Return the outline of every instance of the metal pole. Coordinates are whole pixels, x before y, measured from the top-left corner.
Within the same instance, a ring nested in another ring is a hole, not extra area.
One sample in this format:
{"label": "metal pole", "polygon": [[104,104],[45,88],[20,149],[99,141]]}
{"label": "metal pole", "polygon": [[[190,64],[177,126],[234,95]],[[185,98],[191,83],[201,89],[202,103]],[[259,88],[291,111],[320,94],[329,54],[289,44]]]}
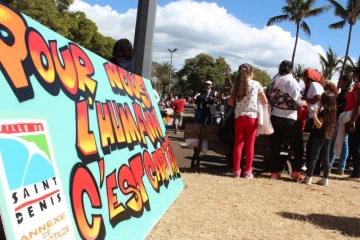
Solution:
{"label": "metal pole", "polygon": [[156,18],[157,0],[138,0],[138,7],[136,25],[134,44],[134,51],[131,70],[134,73],[145,78],[150,79],[151,74],[152,60],[152,53],[154,33],[155,23]]}
{"label": "metal pole", "polygon": [[172,68],[172,54],[178,50],[176,47],[175,49],[172,50],[170,49],[167,50],[171,53],[170,70],[169,77],[169,93],[171,93],[171,88],[170,90],[171,86],[170,88],[171,80],[171,76],[172,70],[171,72]]}
{"label": "metal pole", "polygon": [[171,88],[170,83],[171,85],[171,75],[172,61],[172,56],[173,52],[171,52],[171,58],[170,65],[169,78],[169,93],[171,93],[171,89],[170,88]]}

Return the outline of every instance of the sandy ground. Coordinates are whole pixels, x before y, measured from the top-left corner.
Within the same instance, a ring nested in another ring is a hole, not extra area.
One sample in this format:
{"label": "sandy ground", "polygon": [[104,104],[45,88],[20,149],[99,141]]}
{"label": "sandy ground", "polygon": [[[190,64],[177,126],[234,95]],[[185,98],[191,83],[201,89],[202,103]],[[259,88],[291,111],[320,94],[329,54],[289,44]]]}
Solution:
{"label": "sandy ground", "polygon": [[286,176],[281,180],[270,180],[267,174],[258,175],[256,179],[234,179],[229,176],[219,176],[207,174],[183,173],[182,176],[185,187],[180,195],[149,235],[147,239],[353,239],[360,238],[360,183],[331,179],[329,188],[314,185],[310,186],[293,182]]}
{"label": "sandy ground", "polygon": [[[268,174],[261,174],[262,164],[262,157],[255,161],[253,168],[257,170],[255,179],[234,179],[230,177],[224,157],[211,151],[201,157],[201,174],[191,172],[190,165],[193,150],[181,147],[185,142],[183,133],[175,135],[169,129],[168,134],[179,166],[182,172],[182,176],[185,188],[148,236],[147,239],[282,239],[360,239],[360,183],[345,181],[335,175],[331,175],[329,188],[313,185],[309,186],[293,182],[289,177],[284,175],[281,180],[270,180]],[[315,177],[314,181],[320,179]]]}

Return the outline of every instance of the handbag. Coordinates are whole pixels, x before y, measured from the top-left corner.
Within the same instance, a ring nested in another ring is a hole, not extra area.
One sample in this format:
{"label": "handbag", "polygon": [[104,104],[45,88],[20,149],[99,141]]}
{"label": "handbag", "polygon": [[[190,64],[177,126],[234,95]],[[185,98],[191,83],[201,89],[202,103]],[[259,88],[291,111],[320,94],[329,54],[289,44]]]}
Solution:
{"label": "handbag", "polygon": [[273,134],[274,130],[272,124],[271,125],[270,115],[268,109],[268,104],[262,105],[259,98],[258,103],[258,128],[257,135],[269,135]]}

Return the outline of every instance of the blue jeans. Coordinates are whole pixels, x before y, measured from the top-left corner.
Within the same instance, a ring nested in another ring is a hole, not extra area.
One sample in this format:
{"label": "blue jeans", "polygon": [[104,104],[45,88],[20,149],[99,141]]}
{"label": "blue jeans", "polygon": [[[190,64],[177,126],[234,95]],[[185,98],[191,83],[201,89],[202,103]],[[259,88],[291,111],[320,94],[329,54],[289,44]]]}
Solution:
{"label": "blue jeans", "polygon": [[[338,170],[344,172],[346,164],[346,160],[347,160],[349,153],[348,135],[346,134],[344,137],[344,139],[342,147],[339,161]],[[335,154],[334,147],[336,139],[339,126],[338,123],[336,126],[334,135],[332,139],[331,138],[330,153],[330,158],[329,156],[330,162],[330,166],[332,167],[334,163],[336,156]]]}

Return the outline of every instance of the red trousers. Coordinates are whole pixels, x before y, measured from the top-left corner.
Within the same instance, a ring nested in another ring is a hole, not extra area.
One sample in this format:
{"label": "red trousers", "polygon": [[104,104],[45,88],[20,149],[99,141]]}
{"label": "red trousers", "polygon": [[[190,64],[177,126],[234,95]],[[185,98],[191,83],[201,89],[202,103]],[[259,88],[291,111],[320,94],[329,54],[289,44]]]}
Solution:
{"label": "red trousers", "polygon": [[241,171],[240,165],[242,154],[243,148],[245,144],[246,160],[245,174],[249,174],[252,173],[252,166],[254,155],[254,148],[257,131],[258,125],[258,121],[256,118],[252,118],[244,116],[240,116],[235,119],[235,140],[233,153],[233,157],[234,167],[233,171],[235,175],[240,175]]}

